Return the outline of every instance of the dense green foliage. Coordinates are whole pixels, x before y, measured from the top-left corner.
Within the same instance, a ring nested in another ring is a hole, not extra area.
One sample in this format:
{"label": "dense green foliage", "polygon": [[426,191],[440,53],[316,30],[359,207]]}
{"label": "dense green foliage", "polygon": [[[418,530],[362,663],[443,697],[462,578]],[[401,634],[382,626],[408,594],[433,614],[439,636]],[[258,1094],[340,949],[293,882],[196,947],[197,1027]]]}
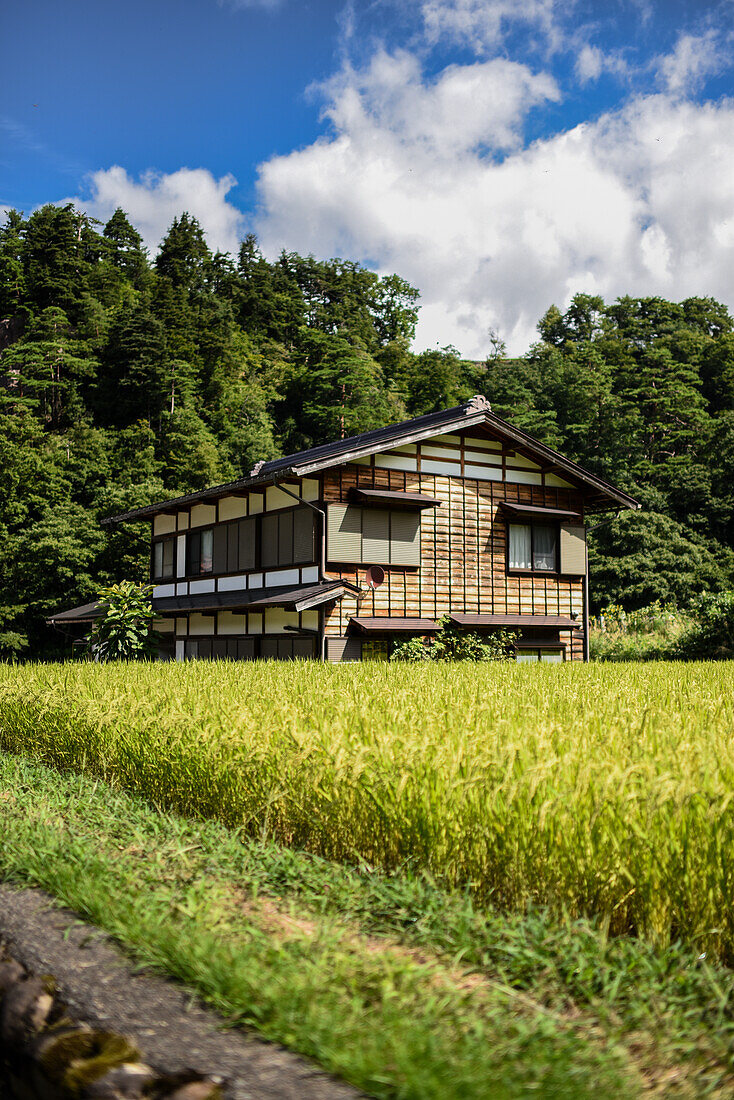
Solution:
{"label": "dense green foliage", "polygon": [[388,871],[409,866],[449,888],[468,888],[478,901],[514,913],[539,904],[557,914],[603,919],[609,930],[664,945],[681,940],[730,963],[734,960],[730,851],[734,843],[731,662],[565,665],[402,663],[369,662],[355,665],[195,662],[0,666],[0,750],[26,753],[63,770],[81,770],[184,815],[206,818],[335,860],[360,860]]}
{"label": "dense green foliage", "polygon": [[623,298],[607,306],[600,297],[578,294],[565,314],[552,306],[538,325],[541,340],[522,361],[497,357],[489,363],[485,389],[495,411],[639,499],[644,507],[599,528],[590,545],[591,589],[596,608],[612,601],[632,610],[659,600],[685,606],[698,594],[730,586],[734,572],[734,325],[726,306],[707,298],[692,298],[678,304],[655,298]]}
{"label": "dense green foliage", "polygon": [[483,636],[461,629],[453,624],[449,616],[445,615],[439,619],[439,630],[428,639],[416,638],[408,639],[395,647],[391,655],[391,660],[400,661],[467,661],[479,662],[505,660],[515,660],[514,642],[518,636],[504,630]]}
{"label": "dense green foliage", "polygon": [[104,608],[104,613],[95,621],[89,636],[89,645],[95,659],[102,662],[113,660],[135,660],[153,656],[157,652],[152,629],[153,612],[150,599],[151,587],[124,581],[114,585],[104,586],[96,593]]}
{"label": "dense green foliage", "polygon": [[110,514],[246,474],[256,461],[460,402],[475,393],[487,393],[495,410],[641,498],[645,511],[624,516],[599,530],[592,548],[592,594],[602,603],[613,599],[633,608],[659,598],[685,603],[701,592],[724,588],[734,574],[734,327],[725,306],[705,298],[675,304],[656,299],[622,299],[613,305],[580,294],[565,315],[551,308],[539,325],[541,340],[522,361],[506,359],[497,343],[487,362],[464,362],[452,348],[412,354],[418,292],[396,275],[381,277],[353,262],[283,254],[271,263],[261,255],[254,237],[245,238],[236,257],[210,252],[198,223],[185,213],[175,220],[152,263],[137,232],[120,209],[102,228],[74,208],[48,205],[26,218],[11,211],[0,238],[0,654],[52,652],[55,636],[42,624],[51,611],[92,598],[97,586],[127,577],[147,579],[147,532],[138,527],[100,528],[100,519]]}
{"label": "dense green foliage", "polygon": [[734,590],[706,593],[697,598],[685,613],[670,605],[654,604],[627,614],[620,606],[608,606],[591,619],[590,654],[592,659],[612,661],[641,660],[734,660]]}
{"label": "dense green foliage", "polygon": [[339,864],[207,821],[193,821],[155,808],[96,779],[53,771],[29,757],[0,754],[1,878],[42,887],[67,906],[114,935],[136,961],[171,973],[225,1016],[302,1052],[376,1097],[424,1100],[481,1097],[494,1099],[544,1096],[562,1099],[663,1095],[679,1100],[730,1095],[734,1017],[732,971],[687,943],[656,947],[629,936],[609,937],[604,921],[568,920],[536,908],[512,915],[478,904],[467,891],[446,892],[430,877],[405,867],[390,875],[361,863]]}

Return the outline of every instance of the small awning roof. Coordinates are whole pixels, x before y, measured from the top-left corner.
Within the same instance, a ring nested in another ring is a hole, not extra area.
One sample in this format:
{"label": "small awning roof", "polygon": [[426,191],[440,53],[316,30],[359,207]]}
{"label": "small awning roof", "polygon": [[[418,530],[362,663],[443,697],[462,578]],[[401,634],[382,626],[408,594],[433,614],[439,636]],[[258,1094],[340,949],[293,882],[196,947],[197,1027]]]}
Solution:
{"label": "small awning roof", "polygon": [[525,628],[581,629],[581,622],[570,617],[557,615],[523,614],[470,614],[452,613],[449,618],[460,627]]}
{"label": "small awning roof", "polygon": [[579,512],[549,507],[516,503],[506,501],[502,501],[502,508],[511,514],[526,518],[546,518],[550,520],[565,520],[575,522],[582,522],[582,516]]}
{"label": "small awning roof", "polygon": [[358,502],[369,504],[383,504],[395,508],[420,509],[432,507],[439,507],[443,502],[439,499],[426,494],[395,491],[397,490],[354,488],[350,494],[351,498]]}
{"label": "small awning roof", "polygon": [[375,617],[354,616],[350,618],[350,627],[362,633],[403,633],[424,634],[434,632],[439,629],[439,624],[434,620],[424,618],[412,617],[375,616]]}
{"label": "small awning roof", "polygon": [[342,597],[347,592],[354,594],[357,590],[347,582],[335,581],[322,584],[264,588],[252,590],[232,591],[158,598],[153,598],[152,605],[157,616],[190,612],[205,612],[221,610],[260,610],[270,607],[279,607],[287,610],[302,611]]}
{"label": "small awning roof", "polygon": [[56,614],[50,617],[45,621],[50,625],[69,623],[67,624],[94,622],[104,611],[103,605],[98,601],[84,604]]}

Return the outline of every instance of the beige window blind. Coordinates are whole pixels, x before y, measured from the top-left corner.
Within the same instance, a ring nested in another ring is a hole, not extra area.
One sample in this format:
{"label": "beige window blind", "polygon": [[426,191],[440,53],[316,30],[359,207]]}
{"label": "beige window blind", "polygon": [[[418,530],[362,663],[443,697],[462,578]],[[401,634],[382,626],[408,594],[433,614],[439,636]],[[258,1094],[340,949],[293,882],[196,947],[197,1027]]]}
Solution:
{"label": "beige window blind", "polygon": [[327,537],[327,556],[330,561],[370,564],[389,564],[403,566],[416,566],[420,564],[420,513],[394,510],[365,508],[342,504],[330,504],[328,508]]}
{"label": "beige window blind", "polygon": [[586,532],[584,526],[568,525],[563,524],[560,528],[560,570],[562,574],[573,575],[583,575],[586,571]]}

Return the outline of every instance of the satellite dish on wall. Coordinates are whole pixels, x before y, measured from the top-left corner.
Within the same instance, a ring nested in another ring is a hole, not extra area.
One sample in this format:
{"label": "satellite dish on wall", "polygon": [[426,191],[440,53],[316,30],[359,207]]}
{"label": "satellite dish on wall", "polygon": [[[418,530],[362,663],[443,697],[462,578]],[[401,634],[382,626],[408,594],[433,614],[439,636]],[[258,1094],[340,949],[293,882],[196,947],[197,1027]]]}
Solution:
{"label": "satellite dish on wall", "polygon": [[368,568],[366,572],[366,582],[370,589],[377,589],[384,583],[385,577],[385,571],[380,565],[373,565]]}

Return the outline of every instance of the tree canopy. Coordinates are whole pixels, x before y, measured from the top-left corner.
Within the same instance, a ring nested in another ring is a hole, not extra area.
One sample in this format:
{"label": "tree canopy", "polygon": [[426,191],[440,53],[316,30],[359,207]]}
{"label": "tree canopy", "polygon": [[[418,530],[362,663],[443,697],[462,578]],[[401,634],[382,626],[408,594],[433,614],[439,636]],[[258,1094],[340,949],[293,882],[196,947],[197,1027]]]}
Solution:
{"label": "tree canopy", "polygon": [[210,251],[198,221],[185,212],[174,220],[153,262],[126,214],[118,208],[104,227],[71,206],[46,206],[27,217],[12,210],[0,230],[0,536],[0,655],[51,653],[55,643],[43,620],[55,609],[92,598],[98,587],[126,577],[146,580],[147,536],[135,525],[111,531],[98,522],[106,515],[241,476],[258,461],[461,402],[475,393],[486,393],[495,411],[643,500],[644,512],[625,515],[599,528],[591,538],[592,594],[597,603],[613,601],[632,608],[659,598],[685,604],[701,593],[730,585],[734,572],[734,324],[725,305],[704,297],[673,303],[657,298],[623,298],[609,305],[596,296],[578,294],[564,313],[553,305],[539,323],[539,342],[521,359],[509,359],[496,339],[485,362],[466,361],[451,347],[415,354],[411,349],[418,313],[418,292],[395,273],[381,277],[351,260],[306,258],[290,251],[267,260],[253,235],[245,238],[236,257]]}

